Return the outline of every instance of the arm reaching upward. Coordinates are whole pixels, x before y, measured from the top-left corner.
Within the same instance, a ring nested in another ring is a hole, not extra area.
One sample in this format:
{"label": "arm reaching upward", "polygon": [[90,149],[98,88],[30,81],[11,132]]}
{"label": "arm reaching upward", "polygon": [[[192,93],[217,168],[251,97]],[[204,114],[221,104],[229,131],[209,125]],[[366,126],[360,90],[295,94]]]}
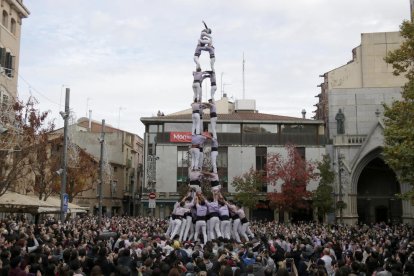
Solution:
{"label": "arm reaching upward", "polygon": [[206,21],[202,21],[202,22],[204,25],[205,26],[205,30],[210,34],[211,34],[211,29],[209,28],[208,27],[206,23],[204,22]]}

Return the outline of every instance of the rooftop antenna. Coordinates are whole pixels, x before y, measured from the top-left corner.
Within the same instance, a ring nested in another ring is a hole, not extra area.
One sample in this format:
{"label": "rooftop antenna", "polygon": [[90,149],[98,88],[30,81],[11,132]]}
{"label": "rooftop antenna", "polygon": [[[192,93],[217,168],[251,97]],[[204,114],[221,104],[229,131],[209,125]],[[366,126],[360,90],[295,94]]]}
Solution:
{"label": "rooftop antenna", "polygon": [[242,68],[242,72],[243,88],[243,99],[245,99],[245,62],[244,53],[243,51],[243,57]]}
{"label": "rooftop antenna", "polygon": [[[67,85],[66,84],[62,84],[61,86],[60,97],[59,104],[59,108],[63,107],[62,106],[61,102],[62,102],[63,87],[64,89]],[[58,124],[59,124],[60,127],[60,120]]]}
{"label": "rooftop antenna", "polygon": [[123,110],[127,109],[120,106],[119,108],[118,119],[118,132],[120,129],[120,122],[121,110]]}
{"label": "rooftop antenna", "polygon": [[223,96],[227,97],[227,93],[224,92],[225,86],[227,85],[231,85],[231,83],[223,83]]}
{"label": "rooftop antenna", "polygon": [[224,72],[221,72],[221,98],[223,98],[223,91],[224,87],[223,82],[223,76]]}
{"label": "rooftop antenna", "polygon": [[89,106],[89,101],[92,99],[88,97],[87,96],[86,103],[86,116],[88,116],[88,112],[90,111]]}

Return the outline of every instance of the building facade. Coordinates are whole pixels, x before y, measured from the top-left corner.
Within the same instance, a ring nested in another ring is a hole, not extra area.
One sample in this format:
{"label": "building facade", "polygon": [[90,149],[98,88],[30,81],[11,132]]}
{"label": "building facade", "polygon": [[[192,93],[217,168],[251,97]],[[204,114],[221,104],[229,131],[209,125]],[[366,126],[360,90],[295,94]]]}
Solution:
{"label": "building facade", "polygon": [[14,102],[18,94],[17,88],[19,63],[20,44],[22,20],[28,17],[30,13],[28,9],[23,4],[23,0],[0,0],[0,14],[1,18],[0,25],[0,103],[6,104],[8,102]]}
{"label": "building facade", "polygon": [[[217,167],[222,188],[230,197],[235,193],[235,189],[232,185],[233,178],[244,174],[252,168],[257,170],[264,169],[267,154],[279,153],[286,157],[286,144],[294,144],[306,160],[319,161],[325,152],[325,138],[323,121],[259,113],[256,109],[255,100],[241,100],[234,103],[228,101],[226,95],[216,102],[218,119],[216,128],[219,142]],[[179,199],[179,192],[188,185],[187,176],[188,178],[189,146],[191,139],[191,109],[164,116],[141,118],[141,122],[145,125],[144,144],[144,181],[142,202],[143,206],[143,215],[153,214],[158,217],[165,217],[169,215],[174,203]],[[273,212],[269,208],[265,210],[256,210],[251,212],[251,217],[273,219]],[[156,208],[152,210],[148,209],[148,200],[146,195],[150,192],[157,192]],[[209,146],[204,147],[204,166],[208,167]],[[265,186],[263,193],[275,191],[273,186]],[[203,116],[205,125],[209,122],[208,110]],[[312,182],[308,187],[311,191],[317,187],[317,182]],[[212,126],[208,125],[209,131]]]}
{"label": "building facade", "polygon": [[384,58],[388,51],[392,51],[400,46],[402,39],[397,31],[385,33],[362,33],[361,38],[361,44],[352,50],[353,59],[346,64],[323,74],[323,82],[319,85],[322,91],[316,96],[320,99],[316,105],[315,119],[324,121],[326,128],[326,133],[330,142],[326,150],[331,156],[334,168],[337,173],[337,182],[335,188],[336,200],[346,202],[346,207],[341,215],[337,213],[337,219],[340,215],[344,222],[352,224],[359,221],[369,223],[383,221],[413,223],[414,209],[409,201],[402,201],[395,195],[409,190],[410,186],[405,183],[398,183],[395,174],[384,162],[382,155],[384,141],[383,132],[383,103],[389,104],[393,101],[401,98],[401,88],[407,80],[402,76],[393,76],[392,71],[392,65],[385,63]]}
{"label": "building facade", "polygon": [[[137,215],[139,212],[139,206],[142,178],[143,142],[142,138],[135,134],[117,129],[109,125],[105,125],[104,130],[104,184],[102,188],[103,202],[103,213],[107,215]],[[84,118],[80,118],[77,123],[69,126],[68,137],[70,142],[80,147],[99,161],[100,157],[102,123]],[[98,206],[98,187],[96,184],[93,189],[88,191],[84,192],[74,200],[74,203],[84,207],[89,207],[92,213],[96,213]],[[64,130],[56,130],[61,132]]]}

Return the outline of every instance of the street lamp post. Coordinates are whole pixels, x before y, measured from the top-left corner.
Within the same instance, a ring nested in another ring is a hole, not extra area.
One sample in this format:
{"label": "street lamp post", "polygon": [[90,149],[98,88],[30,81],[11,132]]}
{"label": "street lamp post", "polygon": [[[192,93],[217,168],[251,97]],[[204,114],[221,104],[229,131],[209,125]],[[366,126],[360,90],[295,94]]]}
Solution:
{"label": "street lamp post", "polygon": [[104,150],[105,134],[104,130],[105,126],[105,119],[102,120],[101,129],[101,135],[99,139],[98,139],[100,143],[100,152],[99,171],[99,175],[98,196],[98,224],[99,228],[101,226],[102,214],[102,199],[103,173],[104,159],[103,161],[104,155]]}
{"label": "street lamp post", "polygon": [[343,201],[342,182],[342,174],[341,176],[343,169],[343,157],[338,148],[338,172],[339,196],[339,204],[340,202],[339,210],[339,214],[340,222],[342,225],[343,221]]}

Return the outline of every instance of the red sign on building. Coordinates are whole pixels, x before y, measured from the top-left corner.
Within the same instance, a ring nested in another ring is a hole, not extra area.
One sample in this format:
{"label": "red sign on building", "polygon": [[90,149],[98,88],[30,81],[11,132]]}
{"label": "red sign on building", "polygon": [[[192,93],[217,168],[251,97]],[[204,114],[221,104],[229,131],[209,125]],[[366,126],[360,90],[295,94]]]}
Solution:
{"label": "red sign on building", "polygon": [[170,132],[170,142],[181,143],[191,143],[191,132]]}

